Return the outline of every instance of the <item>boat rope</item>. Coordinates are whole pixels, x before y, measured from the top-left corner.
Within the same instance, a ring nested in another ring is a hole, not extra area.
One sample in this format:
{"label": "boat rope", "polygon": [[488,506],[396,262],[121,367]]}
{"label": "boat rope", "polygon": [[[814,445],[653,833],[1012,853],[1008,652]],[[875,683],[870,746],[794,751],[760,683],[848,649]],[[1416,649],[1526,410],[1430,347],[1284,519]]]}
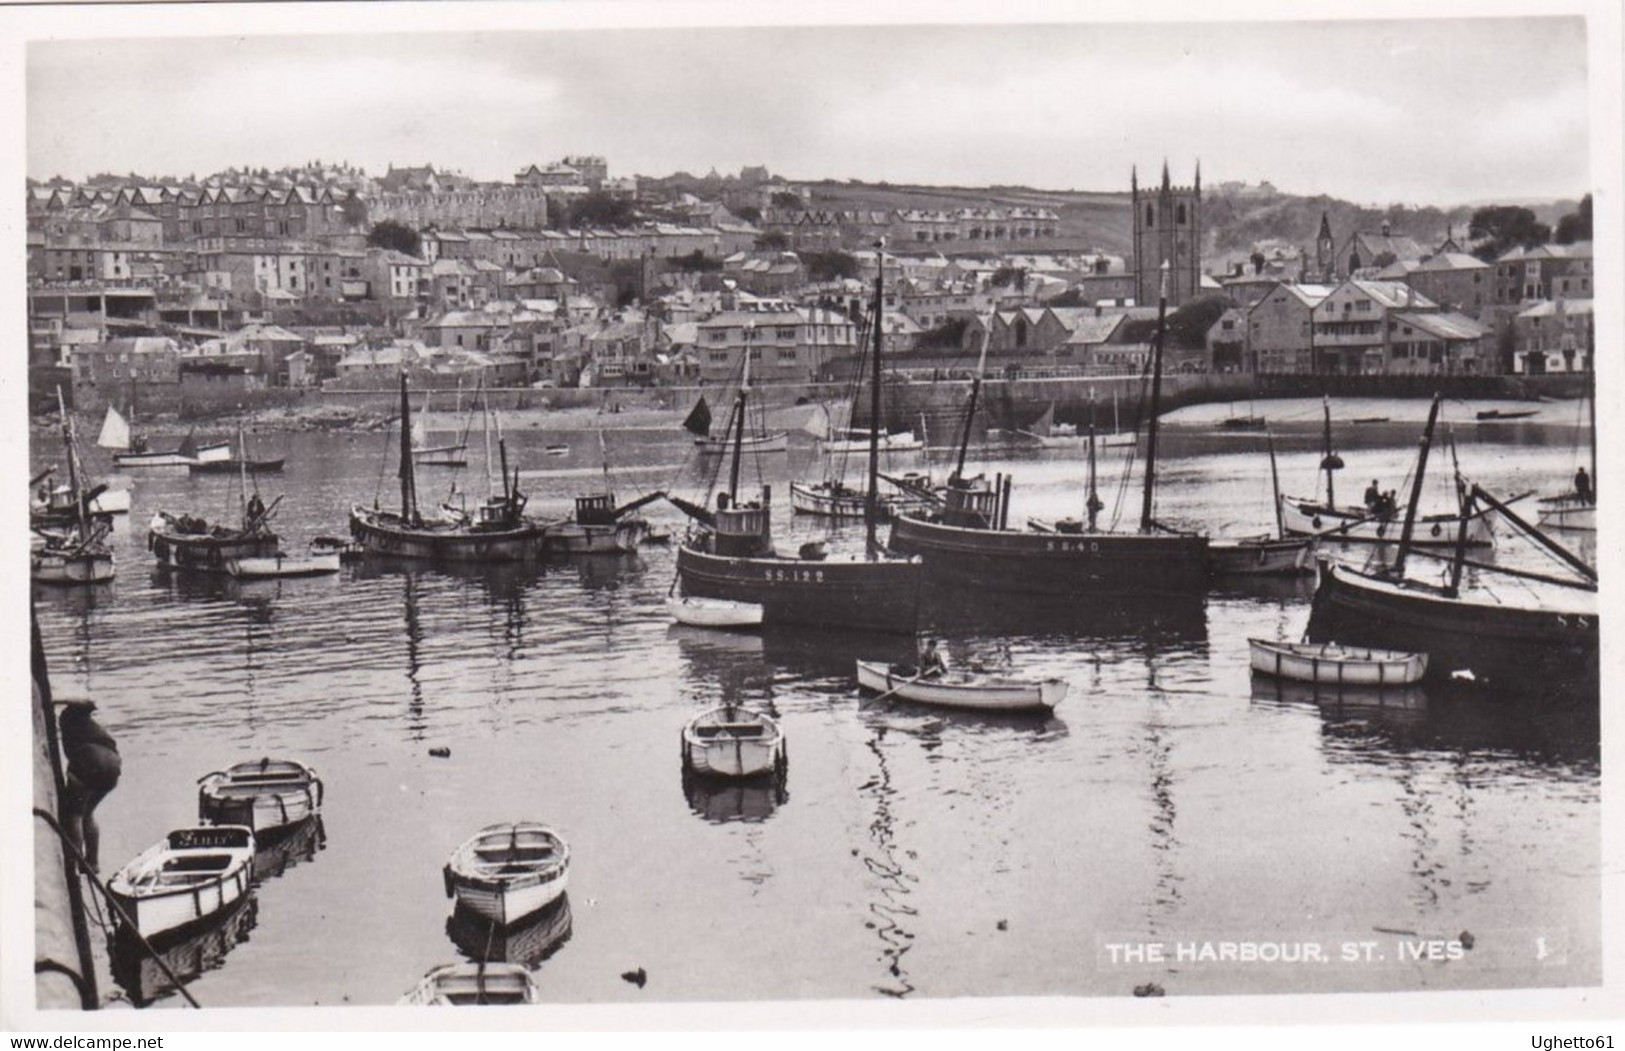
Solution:
{"label": "boat rope", "polygon": [[95,890],[105,899],[109,909],[134,937],[141,948],[157,965],[178,991],[193,1008],[202,1008],[168,964],[142,933],[90,866],[77,845],[67,835],[55,818],[47,812],[38,808],[32,808],[34,816],[46,822],[70,853],[79,869],[89,880]]}

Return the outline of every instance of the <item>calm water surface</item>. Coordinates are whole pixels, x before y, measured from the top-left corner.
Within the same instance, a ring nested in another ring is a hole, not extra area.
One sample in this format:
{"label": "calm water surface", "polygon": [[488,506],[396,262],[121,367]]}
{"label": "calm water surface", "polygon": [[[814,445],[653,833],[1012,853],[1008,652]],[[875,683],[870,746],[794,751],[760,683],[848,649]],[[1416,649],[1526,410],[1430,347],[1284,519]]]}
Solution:
{"label": "calm water surface", "polygon": [[[203,1005],[391,1004],[433,966],[478,953],[526,960],[549,1001],[1124,994],[1150,980],[1174,994],[1583,985],[1600,981],[1598,728],[1595,704],[1552,711],[1541,699],[1434,689],[1362,697],[1251,679],[1246,638],[1298,636],[1307,622],[1310,584],[1278,583],[1218,592],[1178,610],[1141,611],[961,601],[933,618],[953,657],[1001,660],[1071,681],[1071,694],[1051,719],[966,715],[858,698],[851,676],[855,657],[907,658],[913,642],[813,632],[733,636],[671,626],[662,605],[674,575],[674,551],[483,570],[365,563],[331,578],[246,584],[158,572],[144,546],[145,523],[157,507],[220,518],[235,505],[235,478],[145,475],[134,481],[135,512],[117,525],[118,580],[89,592],[35,591],[55,689],[95,698],[126,759],[123,783],[101,808],[107,871],[196,816],[196,779],[239,759],[280,754],[315,764],[328,787],[322,827],[261,860],[264,878],[251,908],[172,954]],[[521,818],[548,821],[571,843],[568,903],[517,931],[470,930],[452,915],[439,872],[451,850],[479,826]],[[1234,536],[1272,527],[1263,436],[1214,433],[1212,407],[1176,417],[1167,430],[1159,515]],[[258,480],[267,497],[286,494],[275,523],[291,550],[314,534],[343,534],[347,506],[397,492],[381,465],[382,434],[254,436],[253,455],[288,457],[286,473]],[[791,752],[786,790],[684,785],[677,734],[691,712],[724,699],[762,705],[780,718]],[[1457,405],[1448,409],[1463,471],[1496,493],[1562,489],[1577,464],[1571,407],[1550,406],[1546,423],[1478,425]],[[561,511],[603,477],[595,435],[536,431],[509,434],[534,509]],[[1403,492],[1425,404],[1372,402],[1394,422],[1340,428],[1341,492],[1355,498],[1373,476]],[[1111,963],[1106,945],[1131,940],[1322,942],[1334,960],[1320,964]],[[617,431],[606,442],[621,499],[661,487],[697,498],[705,473],[669,433]],[[1017,475],[1013,519],[1081,513],[1081,451],[978,456],[980,468]],[[1270,403],[1286,492],[1312,495],[1318,454],[1318,403]],[[760,465],[775,489],[782,532],[807,538],[823,526],[789,516],[787,480],[823,472],[810,446]],[[1476,944],[1461,961],[1400,962],[1396,938],[1454,938],[1466,931]],[[1101,458],[1102,496],[1130,523],[1138,516],[1138,488],[1116,495],[1123,456]],[[112,986],[138,1002],[177,1005],[149,969]],[[1339,944],[1376,939],[1384,962],[1343,964]],[[453,475],[423,471],[420,491],[439,499]],[[1549,561],[1502,546],[1494,557],[1546,570]],[[891,465],[945,473],[946,452]],[[649,516],[680,534],[680,515],[658,503]],[[619,975],[639,966],[649,977],[641,991]],[[479,463],[457,483],[483,493]],[[540,446],[563,440],[571,455],[548,458]],[[61,456],[37,440],[35,466]],[[1444,477],[1427,502],[1449,499]]]}

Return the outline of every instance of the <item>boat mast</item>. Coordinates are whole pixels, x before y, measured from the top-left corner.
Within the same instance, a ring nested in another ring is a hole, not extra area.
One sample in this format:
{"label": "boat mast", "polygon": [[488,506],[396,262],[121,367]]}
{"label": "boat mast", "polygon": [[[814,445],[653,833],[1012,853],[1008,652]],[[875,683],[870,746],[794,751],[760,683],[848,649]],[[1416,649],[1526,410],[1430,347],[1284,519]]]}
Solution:
{"label": "boat mast", "polygon": [[1153,373],[1151,407],[1148,425],[1148,442],[1140,528],[1143,533],[1151,531],[1153,524],[1153,499],[1157,450],[1158,422],[1165,332],[1168,278],[1171,264],[1165,259],[1160,267],[1161,275],[1159,295],[1158,319],[1153,354]]}
{"label": "boat mast", "polygon": [[735,411],[736,415],[734,445],[728,492],[730,506],[736,505],[741,464],[747,400],[749,370],[755,326],[753,322],[748,322],[743,326],[744,340],[741,383],[737,396]]}
{"label": "boat mast", "polygon": [[869,438],[868,479],[864,513],[867,556],[872,558],[876,549],[876,524],[878,516],[878,478],[879,436],[881,428],[881,392],[882,370],[881,357],[883,341],[883,297],[884,247],[883,242],[877,253],[877,273],[875,285],[875,308],[873,318],[873,351]]}
{"label": "boat mast", "polygon": [[411,419],[407,376],[404,370],[401,375],[401,408],[402,414],[399,475],[402,501],[402,519],[415,526],[419,520],[415,488],[415,476],[411,445]]}
{"label": "boat mast", "polygon": [[491,421],[488,393],[482,392],[482,409],[483,439],[485,450],[485,470],[487,481],[487,499],[495,496],[495,484],[493,474],[493,466],[494,462],[491,441]]}
{"label": "boat mast", "polygon": [[1096,531],[1098,514],[1103,505],[1098,496],[1097,487],[1096,435],[1095,416],[1095,399],[1093,386],[1090,390],[1088,435],[1088,496],[1085,504],[1087,515],[1088,531],[1092,533]]}
{"label": "boat mast", "polygon": [[60,385],[57,389],[57,398],[63,425],[63,432],[68,470],[70,495],[73,501],[76,530],[81,544],[87,539],[87,530],[85,518],[86,509],[80,493],[77,458],[71,417],[65,408],[65,404]]}
{"label": "boat mast", "polygon": [[964,467],[979,391],[983,378],[991,331],[996,314],[990,315],[983,333],[977,371],[973,379],[954,472],[949,481],[962,480]]}
{"label": "boat mast", "polygon": [[247,487],[246,446],[243,427],[239,423],[238,432],[238,447],[240,506],[243,525],[245,531],[249,526]]}
{"label": "boat mast", "polygon": [[1335,509],[1334,477],[1333,472],[1339,464],[1332,449],[1331,423],[1329,397],[1323,395],[1323,457],[1321,465],[1326,474],[1327,492],[1326,506],[1328,510]]}
{"label": "boat mast", "polygon": [[1412,542],[1415,520],[1421,495],[1429,454],[1442,397],[1436,393],[1432,402],[1421,442],[1418,464],[1412,487],[1395,562],[1389,571],[1394,579],[1401,579]]}
{"label": "boat mast", "polygon": [[1270,462],[1274,510],[1277,527],[1277,536],[1282,539],[1286,538],[1281,500],[1276,453],[1272,433],[1266,428],[1266,439]]}

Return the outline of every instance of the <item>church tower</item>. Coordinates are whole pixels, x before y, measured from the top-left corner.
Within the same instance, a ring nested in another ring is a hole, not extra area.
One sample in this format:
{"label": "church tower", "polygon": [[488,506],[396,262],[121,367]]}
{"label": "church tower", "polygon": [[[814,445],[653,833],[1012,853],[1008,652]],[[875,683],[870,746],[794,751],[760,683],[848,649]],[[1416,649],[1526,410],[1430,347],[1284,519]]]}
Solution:
{"label": "church tower", "polygon": [[1333,280],[1335,268],[1335,243],[1330,229],[1328,215],[1324,210],[1316,240],[1316,275],[1319,282],[1328,283]]}
{"label": "church tower", "polygon": [[1165,160],[1159,189],[1142,191],[1138,184],[1137,168],[1131,172],[1131,199],[1133,218],[1133,244],[1136,302],[1141,305],[1156,305],[1160,292],[1160,267],[1164,261],[1169,262],[1168,306],[1173,309],[1196,297],[1200,291],[1201,207],[1200,165],[1198,161],[1193,186],[1175,186],[1171,182],[1168,166]]}

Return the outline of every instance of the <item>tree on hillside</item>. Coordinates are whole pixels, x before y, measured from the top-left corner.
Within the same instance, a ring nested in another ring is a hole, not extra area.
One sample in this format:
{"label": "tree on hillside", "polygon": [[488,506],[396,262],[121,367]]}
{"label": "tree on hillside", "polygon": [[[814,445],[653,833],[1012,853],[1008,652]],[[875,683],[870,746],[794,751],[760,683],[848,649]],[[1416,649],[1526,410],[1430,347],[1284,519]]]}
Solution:
{"label": "tree on hillside", "polygon": [[368,234],[367,241],[369,245],[396,250],[412,256],[419,256],[421,251],[421,238],[418,232],[412,228],[393,220],[383,220],[373,225]]}
{"label": "tree on hillside", "polygon": [[[1165,350],[1196,350],[1205,348],[1207,332],[1224,312],[1235,305],[1233,301],[1221,295],[1211,295],[1190,301],[1168,314],[1166,321],[1166,333]],[[1127,342],[1150,343],[1155,340],[1157,324],[1153,317],[1123,323],[1123,339]]]}
{"label": "tree on hillside", "polygon": [[571,205],[568,214],[570,225],[574,227],[593,227],[618,229],[633,226],[639,218],[631,201],[602,191],[592,191]]}
{"label": "tree on hillside", "polygon": [[1481,260],[1490,262],[1513,248],[1534,246],[1547,243],[1552,235],[1550,227],[1538,221],[1533,211],[1522,206],[1490,206],[1475,210],[1469,223],[1468,235],[1473,241],[1483,241],[1473,252]]}
{"label": "tree on hillside", "polygon": [[801,258],[806,266],[809,280],[818,282],[852,278],[856,278],[859,273],[859,264],[855,257],[847,253],[839,251],[801,253]]}
{"label": "tree on hillside", "polygon": [[791,246],[787,235],[779,231],[770,231],[759,236],[755,240],[755,248],[766,251],[785,251]]}
{"label": "tree on hillside", "polygon": [[786,191],[775,191],[770,198],[770,202],[773,207],[790,209],[802,207],[802,200],[797,194]]}
{"label": "tree on hillside", "polygon": [[1027,274],[1025,269],[1007,266],[1001,266],[993,272],[989,280],[991,286],[998,288],[1012,287],[1019,291],[1024,290],[1026,286]]}
{"label": "tree on hillside", "polygon": [[1558,244],[1571,244],[1581,241],[1590,241],[1592,237],[1592,195],[1586,194],[1579,203],[1577,212],[1566,214],[1558,220],[1553,239]]}
{"label": "tree on hillside", "polygon": [[753,224],[757,224],[761,222],[762,216],[760,209],[753,206],[743,206],[733,210],[734,215],[744,221]]}

